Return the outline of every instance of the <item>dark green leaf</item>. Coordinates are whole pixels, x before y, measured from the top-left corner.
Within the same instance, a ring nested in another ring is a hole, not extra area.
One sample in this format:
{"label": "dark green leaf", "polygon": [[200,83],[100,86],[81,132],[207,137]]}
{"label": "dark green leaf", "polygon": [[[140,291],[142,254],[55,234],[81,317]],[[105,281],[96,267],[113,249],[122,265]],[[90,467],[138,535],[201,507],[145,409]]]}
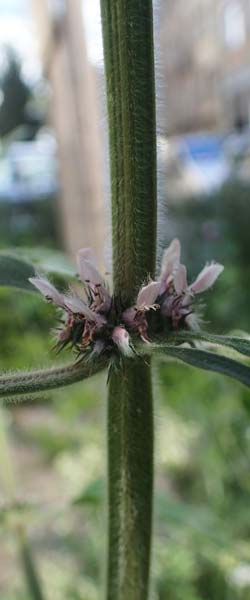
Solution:
{"label": "dark green leaf", "polygon": [[182,342],[189,341],[203,341],[231,348],[244,355],[250,357],[250,339],[245,338],[241,337],[222,335],[218,335],[200,331],[196,332],[187,331],[176,334],[174,338],[170,338],[170,343],[171,341],[175,343],[178,341]]}
{"label": "dark green leaf", "polygon": [[30,547],[24,531],[19,532],[20,555],[21,561],[23,568],[28,590],[29,590],[32,600],[44,600],[45,598],[42,588],[40,578],[37,571],[34,561],[32,549]]}
{"label": "dark green leaf", "polygon": [[[188,348],[172,346],[161,344],[157,345],[152,343],[152,354],[158,353],[156,354],[166,355],[175,358],[193,366],[203,369],[218,372],[233,378],[239,381],[249,387],[250,385],[250,367],[247,366],[239,362],[227,357],[207,351],[194,348]],[[149,350],[149,345],[146,349]]]}
{"label": "dark green leaf", "polygon": [[[24,247],[26,248],[15,249],[11,250],[11,256],[27,263],[33,266],[33,273],[35,271],[42,274],[44,273],[49,275],[49,277],[56,286],[59,285],[60,289],[68,288],[69,284],[77,279],[76,266],[72,265],[69,259],[63,253],[42,248],[43,247],[31,248]],[[7,254],[5,251],[3,254]],[[34,291],[36,291],[34,287]]]}
{"label": "dark green leaf", "polygon": [[35,270],[32,264],[18,258],[18,257],[10,255],[4,253],[0,253],[0,286],[8,286],[28,291],[36,292],[34,286],[29,282],[29,278],[35,276]]}

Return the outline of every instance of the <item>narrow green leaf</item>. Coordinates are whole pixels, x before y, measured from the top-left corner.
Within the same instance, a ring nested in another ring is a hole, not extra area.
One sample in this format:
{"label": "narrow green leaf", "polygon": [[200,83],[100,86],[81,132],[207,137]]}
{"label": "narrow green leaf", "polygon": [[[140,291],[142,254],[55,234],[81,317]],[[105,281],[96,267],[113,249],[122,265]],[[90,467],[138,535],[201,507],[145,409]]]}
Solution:
{"label": "narrow green leaf", "polygon": [[19,535],[20,541],[20,554],[21,562],[23,569],[24,575],[29,592],[31,600],[44,600],[45,598],[42,588],[40,578],[38,574],[34,560],[32,551],[30,547],[27,539],[24,532]]}
{"label": "narrow green leaf", "polygon": [[177,359],[196,367],[221,373],[237,380],[250,388],[250,367],[247,366],[239,362],[221,355],[206,351],[194,348],[187,348],[172,346],[161,344],[158,345],[154,344],[151,349],[152,354],[156,354],[166,355]]}
{"label": "narrow green leaf", "polygon": [[[250,339],[245,338],[241,337],[222,335],[213,334],[205,332],[199,331],[196,332],[188,331],[178,333],[175,337],[169,338],[172,342],[176,343],[176,341],[184,342],[193,341],[203,341],[231,348],[244,355],[250,357]],[[165,340],[167,342],[170,340]]]}
{"label": "narrow green leaf", "polygon": [[85,361],[79,361],[75,363],[53,368],[28,372],[22,372],[14,374],[8,374],[0,376],[0,396],[5,397],[17,396],[22,394],[26,395],[66,386],[78,382],[91,376],[99,372],[107,366],[107,358],[98,358],[95,362]]}
{"label": "narrow green leaf", "polygon": [[35,276],[35,270],[32,264],[20,259],[16,256],[3,253],[0,253],[0,286],[8,286],[20,289],[27,291],[35,292],[36,291],[29,281],[29,278]]}

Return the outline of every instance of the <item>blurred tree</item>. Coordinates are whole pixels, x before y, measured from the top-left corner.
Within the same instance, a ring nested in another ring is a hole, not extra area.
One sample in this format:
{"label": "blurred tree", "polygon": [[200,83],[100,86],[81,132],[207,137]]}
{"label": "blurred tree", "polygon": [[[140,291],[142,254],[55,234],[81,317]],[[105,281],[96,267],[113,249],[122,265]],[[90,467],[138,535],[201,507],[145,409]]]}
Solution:
{"label": "blurred tree", "polygon": [[30,114],[27,108],[28,101],[32,98],[32,90],[23,79],[20,62],[16,54],[12,48],[6,48],[6,67],[0,81],[0,86],[2,97],[2,102],[0,106],[0,137],[4,137],[21,125],[26,125],[25,134],[25,139],[32,139],[41,125],[41,119],[35,114]]}
{"label": "blurred tree", "polygon": [[34,14],[38,29],[44,70],[50,82],[52,90],[51,117],[57,135],[61,185],[60,212],[64,242],[67,249],[71,255],[82,246],[91,246],[94,250],[99,263],[103,264],[103,250],[105,235],[105,217],[103,197],[104,186],[99,125],[99,118],[94,73],[88,60],[84,36],[82,5],[81,0],[65,0],[50,2],[46,0],[33,0]]}

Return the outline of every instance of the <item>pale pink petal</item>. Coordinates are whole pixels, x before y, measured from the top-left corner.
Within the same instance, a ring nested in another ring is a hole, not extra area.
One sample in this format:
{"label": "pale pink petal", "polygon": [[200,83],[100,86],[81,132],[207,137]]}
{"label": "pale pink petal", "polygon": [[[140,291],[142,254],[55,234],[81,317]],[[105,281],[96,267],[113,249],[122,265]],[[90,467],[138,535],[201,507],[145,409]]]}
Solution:
{"label": "pale pink petal", "polygon": [[161,286],[160,293],[163,293],[165,291],[168,281],[169,277],[173,275],[173,273],[178,267],[180,263],[181,246],[179,241],[176,237],[171,243],[169,247],[165,250],[162,261],[161,276],[160,275]]}
{"label": "pale pink petal", "polygon": [[90,310],[83,300],[76,295],[65,295],[64,298],[64,303],[67,308],[73,313],[83,314],[85,317],[87,312],[90,316],[91,312]]}
{"label": "pale pink petal", "polygon": [[92,249],[90,248],[81,248],[83,249],[79,249],[78,253],[77,251],[77,257],[79,253],[80,254],[82,258],[91,262],[92,263],[96,266],[96,260]]}
{"label": "pale pink petal", "polygon": [[178,295],[185,291],[187,288],[187,275],[186,268],[185,266],[180,264],[177,268],[174,274],[174,284],[175,290]]}
{"label": "pale pink petal", "polygon": [[94,263],[93,256],[90,249],[82,249],[77,252],[77,258],[76,256],[77,262],[78,270],[81,280],[84,282],[82,283],[89,282],[94,285],[99,285],[103,286],[104,282]]}
{"label": "pale pink petal", "polygon": [[98,286],[94,300],[94,305],[97,311],[103,313],[108,313],[111,307],[112,299],[107,289],[103,286]]}
{"label": "pale pink petal", "polygon": [[185,293],[183,299],[182,297],[181,306],[184,308],[188,308],[193,301],[193,295],[191,291],[190,287],[188,287]]}
{"label": "pale pink petal", "polygon": [[72,313],[76,314],[80,314],[84,316],[88,320],[94,322],[99,325],[106,323],[106,319],[104,317],[93,311],[77,296],[64,296],[64,304]]}
{"label": "pale pink petal", "polygon": [[124,328],[120,326],[116,326],[113,331],[112,336],[113,341],[117,346],[123,355],[129,356],[132,355],[132,350],[129,343],[130,340],[129,335],[125,328]]}
{"label": "pale pink petal", "polygon": [[68,288],[69,294],[69,296],[76,296],[80,298],[84,303],[87,303],[88,301],[88,295],[86,289],[82,284],[83,283],[79,281],[75,281],[71,283],[70,283]]}
{"label": "pale pink petal", "polygon": [[162,262],[162,274],[163,274],[167,271],[170,273],[172,273],[173,268],[177,266],[179,264],[180,260],[181,248],[180,241],[176,238],[175,238],[164,252]]}
{"label": "pale pink petal", "polygon": [[223,270],[225,268],[221,264],[217,263],[213,263],[213,264],[205,266],[198,276],[194,282],[190,287],[191,292],[195,294],[201,293],[211,287],[214,283]]}
{"label": "pale pink petal", "polygon": [[29,278],[29,280],[42,294],[46,299],[61,307],[65,306],[64,305],[64,298],[63,294],[59,293],[55,287],[45,278],[39,277],[31,277],[33,278]]}
{"label": "pale pink petal", "polygon": [[144,308],[148,308],[152,306],[155,302],[157,297],[158,296],[160,291],[161,283],[159,282],[152,281],[147,285],[141,288],[138,295],[136,305],[138,310],[143,310]]}

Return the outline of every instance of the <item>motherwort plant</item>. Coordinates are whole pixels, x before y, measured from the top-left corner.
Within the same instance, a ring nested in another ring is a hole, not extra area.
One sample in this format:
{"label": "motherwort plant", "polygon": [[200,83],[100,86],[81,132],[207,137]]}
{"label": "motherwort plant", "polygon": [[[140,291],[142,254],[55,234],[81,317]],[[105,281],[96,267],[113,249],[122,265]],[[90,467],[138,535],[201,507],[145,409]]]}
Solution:
{"label": "motherwort plant", "polygon": [[0,395],[9,399],[71,384],[90,376],[105,368],[109,370],[107,406],[108,472],[108,533],[107,600],[146,600],[148,596],[151,536],[153,478],[153,397],[151,375],[151,362],[159,359],[177,359],[203,369],[213,370],[232,377],[246,385],[250,386],[250,371],[248,360],[250,353],[250,342],[248,338],[213,335],[202,330],[202,318],[199,307],[199,295],[212,286],[224,268],[216,262],[205,266],[194,282],[188,283],[185,265],[180,264],[180,242],[174,239],[163,255],[162,268],[159,277],[155,277],[156,233],[156,138],[152,1],[148,0],[101,0],[101,4],[109,129],[110,167],[112,206],[113,270],[113,285],[111,291],[99,272],[89,249],[80,250],[77,256],[79,279],[63,292],[59,292],[43,274],[37,274],[32,266],[12,256],[0,255],[0,283],[29,291],[38,289],[46,299],[59,307],[59,327],[55,333],[57,351],[72,345],[73,354],[71,364],[32,372],[1,374],[0,379]]}

